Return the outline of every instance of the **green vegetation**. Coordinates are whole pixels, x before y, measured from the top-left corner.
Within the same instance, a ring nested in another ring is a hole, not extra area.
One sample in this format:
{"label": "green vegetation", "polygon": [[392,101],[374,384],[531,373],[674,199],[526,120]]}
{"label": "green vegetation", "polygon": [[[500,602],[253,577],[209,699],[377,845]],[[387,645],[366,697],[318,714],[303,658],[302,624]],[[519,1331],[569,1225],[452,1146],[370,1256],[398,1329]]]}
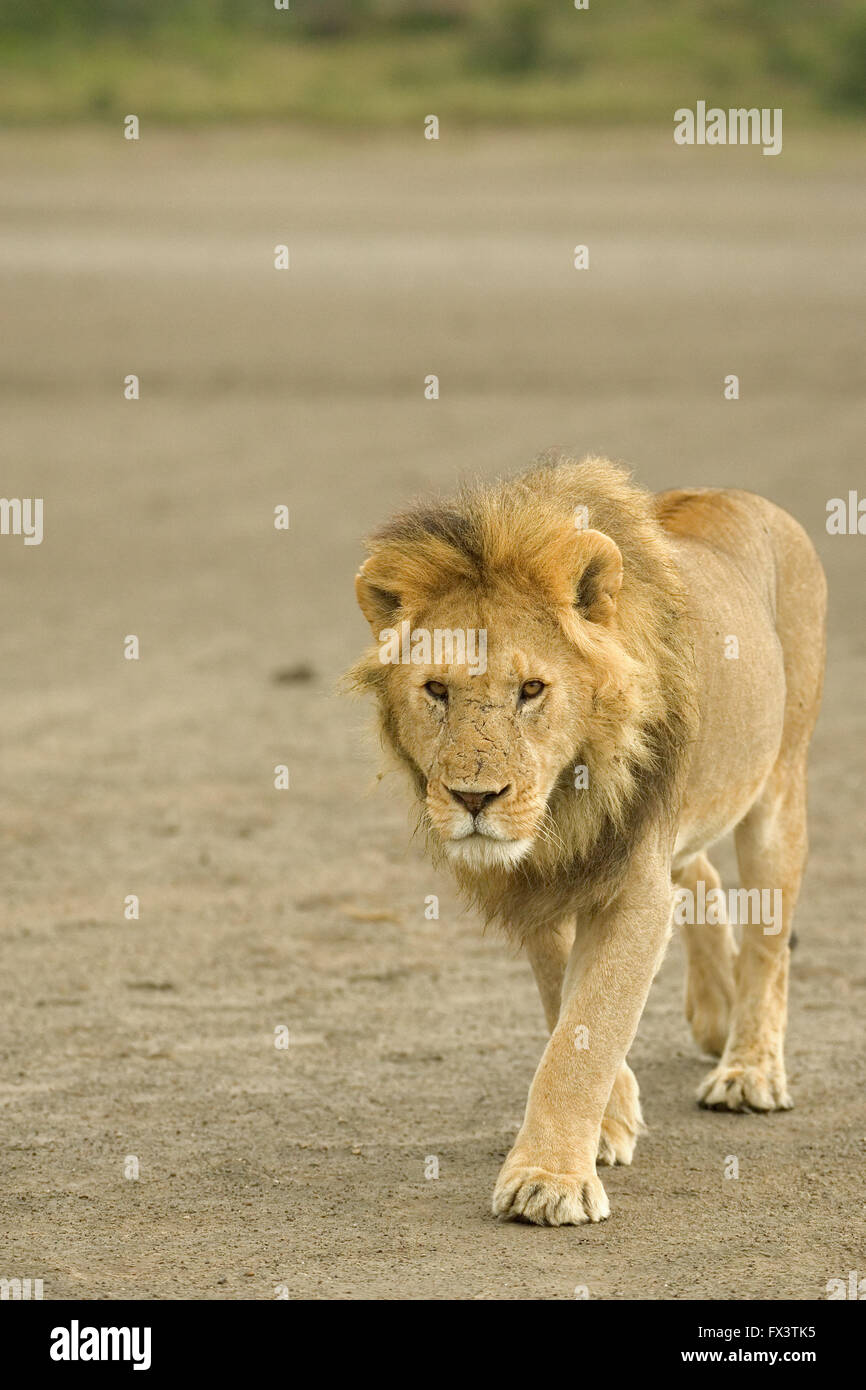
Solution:
{"label": "green vegetation", "polygon": [[575,10],[572,0],[290,0],[290,10],[275,10],[273,0],[0,0],[0,120],[7,124],[72,120],[115,120],[132,111],[164,124],[293,119],[359,127],[401,125],[430,113],[465,123],[514,124],[669,120],[673,109],[702,97],[716,106],[782,106],[810,117],[822,113],[861,118],[866,114],[866,13],[858,0],[589,0],[589,10]]}

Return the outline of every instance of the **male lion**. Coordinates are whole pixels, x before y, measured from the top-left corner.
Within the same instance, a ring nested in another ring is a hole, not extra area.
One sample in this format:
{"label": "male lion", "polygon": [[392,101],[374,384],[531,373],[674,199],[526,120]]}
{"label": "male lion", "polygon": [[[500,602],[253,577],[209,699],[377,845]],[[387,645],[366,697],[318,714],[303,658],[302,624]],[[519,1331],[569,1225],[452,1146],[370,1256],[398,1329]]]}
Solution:
{"label": "male lion", "polygon": [[[790,927],[806,856],[806,760],[822,688],[826,583],[816,552],[798,523],[769,501],[742,491],[695,489],[649,495],[611,463],[593,457],[578,463],[552,453],[518,480],[464,491],[454,502],[414,506],[375,534],[356,582],[357,598],[377,643],[352,670],[355,684],[377,694],[384,739],[411,775],[432,849],[450,863],[466,896],[522,943],[532,965],[551,1034],[529,1091],[525,1118],[494,1189],[493,1213],[549,1226],[602,1220],[610,1211],[595,1163],[630,1163],[642,1122],[637,1082],[625,1059],[671,930],[674,882],[702,902],[720,884],[706,849],[733,828],[743,893],[748,903],[781,901],[779,920],[747,920],[738,951],[725,916],[685,927],[688,956],[687,1016],[698,1045],[721,1058],[698,1090],[701,1105],[738,1111],[790,1109],[783,1059]],[[430,643],[435,632],[487,633],[486,661],[469,670],[463,646]],[[407,639],[395,661],[393,632]]]}

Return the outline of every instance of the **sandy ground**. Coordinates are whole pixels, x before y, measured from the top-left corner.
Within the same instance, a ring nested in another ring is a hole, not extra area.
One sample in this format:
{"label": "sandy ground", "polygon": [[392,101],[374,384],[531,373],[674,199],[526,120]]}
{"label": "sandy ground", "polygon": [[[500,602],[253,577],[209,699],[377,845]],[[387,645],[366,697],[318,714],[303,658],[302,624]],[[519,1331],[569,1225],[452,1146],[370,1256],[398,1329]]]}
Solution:
{"label": "sandy ground", "polygon": [[[3,495],[45,498],[44,544],[2,537],[2,878],[1,1276],[42,1277],[47,1298],[346,1298],[570,1299],[579,1285],[598,1299],[823,1298],[827,1279],[864,1271],[863,699],[865,538],[826,535],[825,503],[862,483],[865,158],[840,137],[802,144],[793,131],[779,160],[753,149],[679,150],[657,136],[553,135],[336,142],[293,132],[146,134],[138,145],[98,134],[6,134],[1,138]],[[829,682],[812,761],[812,851],[793,966],[789,1060],[796,1110],[767,1118],[700,1113],[692,1097],[705,1068],[682,1017],[682,947],[673,942],[631,1052],[650,1126],[631,1169],[607,1172],[613,1219],[597,1228],[543,1230],[495,1223],[488,1202],[546,1035],[528,966],[473,919],[411,841],[402,784],[374,781],[378,758],[365,709],[333,691],[366,635],[351,589],[363,532],[415,492],[514,469],[554,442],[627,459],[650,487],[710,483],[752,486],[790,508],[817,541],[831,580]],[[723,376],[740,375],[741,400],[723,401]],[[290,245],[291,271],[273,270],[273,246]],[[574,244],[590,245],[590,271],[572,269]],[[141,376],[141,401],[123,400],[125,374]],[[288,534],[271,524],[278,503],[292,508]],[[122,659],[126,634],[140,637],[140,661]],[[441,400],[423,399],[426,374],[440,376]],[[291,768],[290,791],[273,789],[277,763]],[[140,920],[124,920],[125,895],[140,896]],[[428,894],[440,895],[440,920],[424,919]]]}

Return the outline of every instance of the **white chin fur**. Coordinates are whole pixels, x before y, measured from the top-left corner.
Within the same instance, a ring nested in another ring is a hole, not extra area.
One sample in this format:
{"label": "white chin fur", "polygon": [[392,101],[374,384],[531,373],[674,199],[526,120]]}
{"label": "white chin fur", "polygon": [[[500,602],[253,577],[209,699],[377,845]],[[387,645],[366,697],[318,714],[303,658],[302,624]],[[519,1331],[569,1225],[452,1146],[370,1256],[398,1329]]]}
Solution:
{"label": "white chin fur", "polygon": [[452,862],[461,864],[468,868],[479,871],[495,866],[509,868],[514,866],[528,853],[532,846],[532,840],[527,838],[515,840],[497,840],[476,833],[461,839],[447,841],[445,845],[446,854]]}

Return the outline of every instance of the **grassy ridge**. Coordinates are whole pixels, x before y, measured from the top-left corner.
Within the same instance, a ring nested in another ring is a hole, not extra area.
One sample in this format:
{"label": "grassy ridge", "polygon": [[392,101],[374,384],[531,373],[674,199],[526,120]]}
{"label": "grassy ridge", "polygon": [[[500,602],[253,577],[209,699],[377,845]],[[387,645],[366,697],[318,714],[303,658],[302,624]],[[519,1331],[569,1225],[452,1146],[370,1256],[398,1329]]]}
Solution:
{"label": "grassy ridge", "polygon": [[290,11],[277,11],[269,0],[4,0],[0,0],[0,120],[10,124],[66,120],[116,120],[132,110],[164,123],[297,119],[336,125],[392,127],[431,113],[468,123],[522,124],[594,119],[605,122],[669,120],[673,108],[703,97],[712,104],[778,106],[804,112],[866,116],[866,10],[853,0],[670,0],[619,0],[614,4],[591,0],[588,11],[575,11],[572,0],[336,0],[291,0]]}

